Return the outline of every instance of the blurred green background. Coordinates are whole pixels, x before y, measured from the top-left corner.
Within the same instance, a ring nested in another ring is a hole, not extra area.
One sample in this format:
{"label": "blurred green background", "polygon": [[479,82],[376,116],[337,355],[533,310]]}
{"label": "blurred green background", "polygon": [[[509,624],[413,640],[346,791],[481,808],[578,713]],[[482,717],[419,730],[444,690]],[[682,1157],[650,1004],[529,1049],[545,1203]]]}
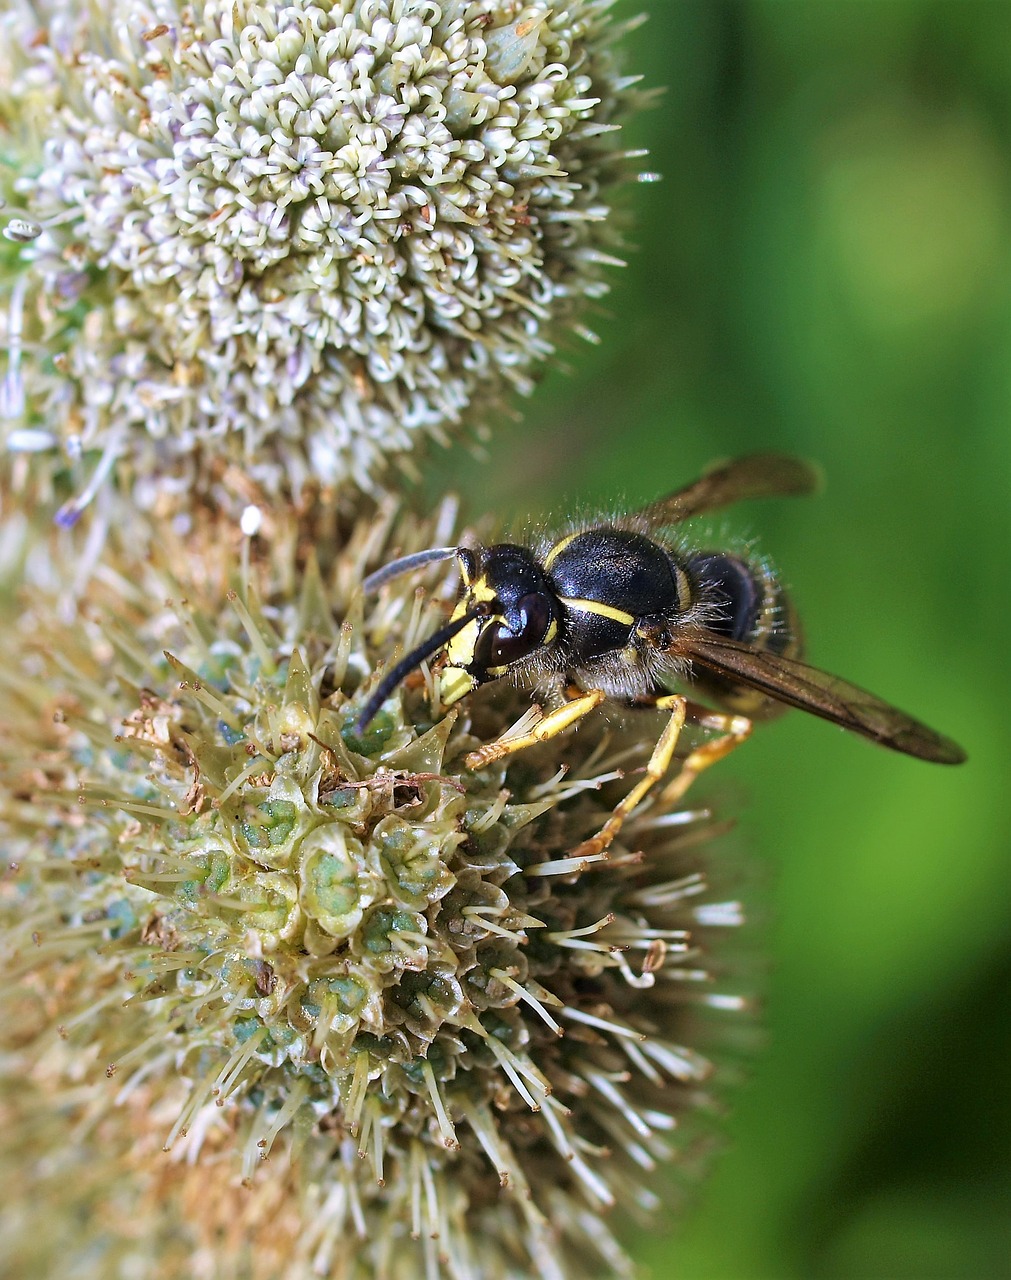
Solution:
{"label": "blurred green background", "polygon": [[479,508],[509,514],[644,501],[693,478],[713,458],[775,447],[818,459],[828,478],[823,496],[732,511],[725,526],[761,537],[802,607],[812,660],[884,695],[963,742],[971,763],[947,770],[886,753],[798,713],[770,725],[705,784],[737,811],[754,856],[770,868],[768,1044],[726,1125],[727,1147],[676,1234],[635,1241],[635,1252],[653,1278],[924,1280],[1011,1276],[1011,956],[1008,746],[1011,537],[1011,5],[978,2],[652,0],[649,23],[634,35],[628,66],[668,89],[659,106],[627,131],[664,180],[631,191],[634,248],[595,327],[602,345],[566,354],[526,408],[524,424],[494,437],[489,468],[452,453],[438,464]]}

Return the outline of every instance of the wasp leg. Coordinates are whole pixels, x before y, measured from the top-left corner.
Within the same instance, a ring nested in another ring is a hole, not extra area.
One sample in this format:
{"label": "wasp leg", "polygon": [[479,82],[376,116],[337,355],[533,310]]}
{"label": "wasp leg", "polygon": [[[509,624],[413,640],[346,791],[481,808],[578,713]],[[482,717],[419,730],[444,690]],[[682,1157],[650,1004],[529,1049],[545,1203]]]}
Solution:
{"label": "wasp leg", "polygon": [[660,710],[671,710],[670,719],[656,744],[646,767],[645,775],[628,793],[615,808],[611,815],[597,834],[581,844],[573,851],[572,857],[577,858],[601,853],[608,848],[621,829],[625,821],[649,791],[665,774],[670,765],[685,722],[688,706],[687,700],[679,695],[666,695],[651,702]]}
{"label": "wasp leg", "polygon": [[713,712],[708,709],[689,704],[694,719],[704,728],[720,732],[722,736],[698,746],[685,758],[677,775],[660,793],[658,804],[668,808],[678,802],[701,773],[713,764],[724,758],[749,737],[752,731],[752,721],[744,716]]}
{"label": "wasp leg", "polygon": [[592,690],[554,709],[540,719],[527,732],[511,735],[507,734],[495,741],[467,755],[464,762],[467,769],[478,770],[504,757],[551,738],[579,720],[603,701],[606,695],[602,690]]}

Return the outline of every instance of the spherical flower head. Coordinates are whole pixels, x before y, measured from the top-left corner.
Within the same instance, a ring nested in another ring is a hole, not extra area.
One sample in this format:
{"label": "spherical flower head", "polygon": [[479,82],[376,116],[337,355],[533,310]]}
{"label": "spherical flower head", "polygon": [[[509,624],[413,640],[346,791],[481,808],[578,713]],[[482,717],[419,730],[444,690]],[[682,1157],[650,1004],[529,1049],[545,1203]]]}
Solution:
{"label": "spherical flower head", "polygon": [[631,154],[621,149],[619,124],[643,95],[618,69],[612,46],[622,27],[608,12],[612,0],[572,0],[564,6],[503,0],[210,1],[195,5],[127,0],[96,6],[54,0],[41,26],[18,13],[5,18],[7,90],[0,89],[0,118],[19,141],[0,173],[0,195],[8,196],[7,253],[20,263],[3,323],[16,383],[5,410],[13,446],[87,458],[100,480],[113,468],[144,476],[235,459],[271,491],[297,489],[309,475],[325,484],[371,488],[390,459],[430,438],[483,424],[504,390],[527,391],[558,330],[601,293],[616,234],[609,220],[608,187],[629,176]]}
{"label": "spherical flower head", "polygon": [[[530,710],[530,694],[498,682],[447,713],[426,670],[396,691],[364,732],[355,720],[383,665],[438,626],[454,593],[443,565],[363,600],[362,575],[395,556],[453,537],[450,508],[423,525],[382,508],[349,525],[320,510],[300,517],[263,508],[232,529],[200,513],[185,535],[166,527],[149,554],[137,534],[108,545],[81,617],[64,625],[39,593],[22,618],[22,659],[6,678],[2,810],[10,869],[0,882],[5,983],[0,998],[6,1256],[17,1275],[52,1275],[51,1240],[65,1275],[572,1277],[629,1270],[605,1212],[647,1214],[659,1205],[657,1166],[691,1149],[681,1120],[708,1097],[707,1022],[731,1018],[741,1001],[724,986],[739,908],[708,885],[708,815],[671,809],[658,788],[605,854],[574,857],[577,845],[598,830],[651,749],[655,717],[589,717],[577,731],[473,771],[464,758]],[[39,1205],[55,1224],[40,1231]]]}

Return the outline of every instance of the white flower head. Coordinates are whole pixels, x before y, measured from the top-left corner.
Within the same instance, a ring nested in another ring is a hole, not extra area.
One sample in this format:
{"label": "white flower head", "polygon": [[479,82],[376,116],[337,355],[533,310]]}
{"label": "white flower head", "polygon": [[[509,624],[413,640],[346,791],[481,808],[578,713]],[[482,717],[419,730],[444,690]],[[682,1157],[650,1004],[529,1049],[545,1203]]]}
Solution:
{"label": "white flower head", "polygon": [[302,0],[112,1],[102,6],[55,0],[44,26],[18,12],[7,15],[0,65],[0,120],[17,122],[21,149],[6,177],[8,249],[18,262],[4,325],[10,375],[3,407],[9,432],[46,431],[66,456],[91,455],[143,477],[180,468],[180,459],[238,462],[276,493],[307,481],[372,488],[385,463],[421,440],[478,425],[507,389],[529,390],[536,365],[551,354],[554,332],[608,288],[603,278],[616,237],[603,191],[632,171],[616,125],[644,95],[617,72],[612,43],[623,27],[608,16],[611,0],[571,0],[564,6],[503,0]]}

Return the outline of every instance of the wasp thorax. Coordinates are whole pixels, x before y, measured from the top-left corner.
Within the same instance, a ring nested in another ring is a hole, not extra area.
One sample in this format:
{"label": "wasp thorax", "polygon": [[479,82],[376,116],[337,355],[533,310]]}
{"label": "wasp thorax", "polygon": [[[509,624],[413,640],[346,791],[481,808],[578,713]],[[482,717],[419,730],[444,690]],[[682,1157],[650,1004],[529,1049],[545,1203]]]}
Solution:
{"label": "wasp thorax", "polygon": [[584,599],[618,608],[635,618],[679,608],[680,596],[676,570],[668,553],[656,542],[632,531],[603,527],[586,531],[564,540],[549,554],[548,563],[557,592],[562,598]]}

